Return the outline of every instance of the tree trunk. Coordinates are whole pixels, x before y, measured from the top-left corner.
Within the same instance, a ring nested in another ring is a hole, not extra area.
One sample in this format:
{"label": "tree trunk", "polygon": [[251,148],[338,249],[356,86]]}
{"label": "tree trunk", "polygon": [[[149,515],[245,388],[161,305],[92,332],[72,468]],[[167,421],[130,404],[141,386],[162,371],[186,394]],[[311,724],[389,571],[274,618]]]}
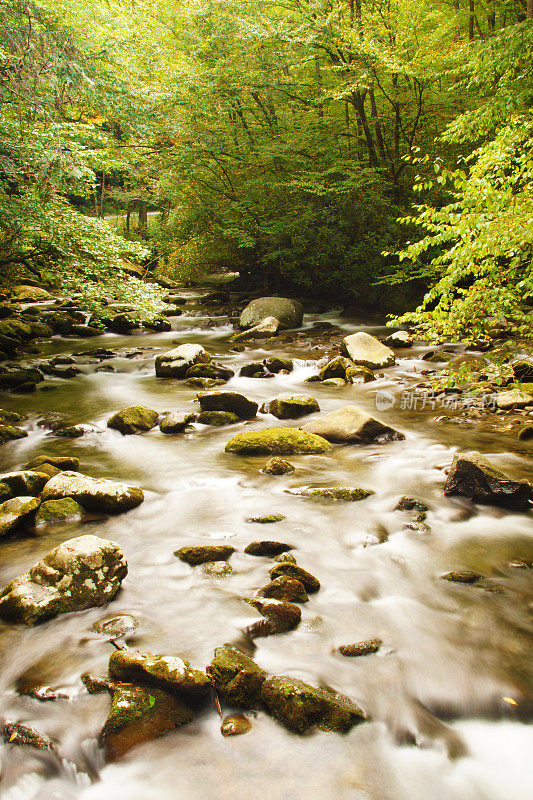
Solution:
{"label": "tree trunk", "polygon": [[140,235],[145,238],[147,237],[148,229],[148,222],[147,205],[148,205],[146,200],[139,200],[139,222],[138,226]]}
{"label": "tree trunk", "polygon": [[100,201],[99,218],[103,218],[104,214],[105,192],[105,172],[102,172],[102,179],[101,188]]}
{"label": "tree trunk", "polygon": [[526,18],[529,19],[533,19],[533,0],[527,0]]}
{"label": "tree trunk", "polygon": [[475,13],[475,9],[474,0],[469,0],[469,26],[468,28],[469,40],[471,43],[474,39],[474,31]]}

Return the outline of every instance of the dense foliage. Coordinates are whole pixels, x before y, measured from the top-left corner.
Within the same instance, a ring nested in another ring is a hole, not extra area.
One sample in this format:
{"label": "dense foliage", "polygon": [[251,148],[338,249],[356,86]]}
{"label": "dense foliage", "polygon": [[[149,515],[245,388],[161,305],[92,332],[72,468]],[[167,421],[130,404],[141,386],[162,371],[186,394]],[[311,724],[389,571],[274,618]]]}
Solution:
{"label": "dense foliage", "polygon": [[236,270],[251,283],[272,291],[290,287],[372,307],[402,311],[427,292],[419,308],[405,317],[436,338],[482,336],[488,316],[500,316],[523,335],[529,333],[525,308],[532,296],[532,239],[531,60],[533,0],[489,0],[485,3],[417,0],[138,0],[134,5],[116,0],[39,0],[0,0],[0,262],[4,279],[18,279],[24,270],[78,288],[98,305],[105,295],[123,298],[154,314],[159,305],[154,289],[122,272],[123,258],[144,261],[168,274],[190,279],[209,271]]}

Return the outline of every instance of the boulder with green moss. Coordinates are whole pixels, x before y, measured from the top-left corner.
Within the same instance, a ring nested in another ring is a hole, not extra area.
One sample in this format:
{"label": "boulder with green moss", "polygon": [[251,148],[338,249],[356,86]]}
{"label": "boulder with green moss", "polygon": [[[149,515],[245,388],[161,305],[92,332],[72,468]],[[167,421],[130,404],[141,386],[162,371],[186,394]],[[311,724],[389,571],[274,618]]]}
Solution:
{"label": "boulder with green moss", "polygon": [[120,649],[111,653],[109,660],[109,674],[114,678],[121,681],[154,685],[177,694],[184,700],[192,702],[200,700],[208,694],[211,684],[210,680],[205,673],[191,666],[188,661],[176,656],[164,656],[127,649]]}
{"label": "boulder with green moss", "polygon": [[251,523],[268,524],[276,523],[281,521],[285,519],[285,516],[281,514],[269,514],[260,516],[248,518],[247,522]]}
{"label": "boulder with green moss", "polygon": [[299,623],[301,619],[301,609],[296,605],[290,602],[272,598],[265,598],[260,596],[250,597],[244,600],[251,605],[262,615],[263,619],[248,625],[245,632],[247,636],[253,639],[283,633],[294,629]]}
{"label": "boulder with green moss", "polygon": [[365,367],[358,365],[353,365],[346,370],[345,380],[349,383],[356,384],[368,383],[376,380],[376,376],[374,375],[373,371]]}
{"label": "boulder with green moss", "polygon": [[24,523],[33,521],[33,516],[40,504],[40,500],[32,496],[16,497],[7,500],[0,504],[0,538],[11,532]]}
{"label": "boulder with green moss", "polygon": [[0,476],[0,481],[9,487],[14,497],[21,496],[37,496],[42,490],[50,477],[38,471],[28,470],[20,471],[6,473]]}
{"label": "boulder with green moss", "polygon": [[188,412],[172,411],[165,416],[160,423],[159,427],[162,433],[170,435],[182,432],[189,424],[195,420],[195,414]]}
{"label": "boulder with green moss", "polygon": [[210,667],[210,671],[218,693],[224,701],[230,705],[242,708],[257,708],[260,704],[261,687],[267,676],[265,671],[260,668],[250,657],[244,654],[236,648],[229,645],[225,645],[216,649]]}
{"label": "boulder with green moss", "polygon": [[347,358],[342,356],[337,356],[329,361],[324,367],[322,367],[317,378],[322,381],[333,378],[341,378],[346,380],[346,376],[347,370],[354,367],[354,362]]}
{"label": "boulder with green moss", "polygon": [[67,540],[50,552],[27,572],[17,577],[8,584],[0,596],[0,617],[9,621],[34,625],[64,613],[105,605],[116,595],[127,572],[127,563],[120,547],[116,543],[91,535]]}
{"label": "boulder with green moss", "polygon": [[196,566],[211,561],[227,560],[236,549],[230,545],[199,545],[197,546],[185,546],[173,552],[179,559],[192,566]]}
{"label": "boulder with green moss", "polygon": [[303,603],[308,602],[308,597],[307,592],[303,584],[298,580],[284,576],[279,576],[258,591],[258,595],[262,597],[272,598],[293,603]]}
{"label": "boulder with green moss", "polygon": [[321,411],[317,400],[314,397],[306,395],[284,395],[274,399],[267,404],[267,409],[270,414],[280,419],[295,419],[313,413]]}
{"label": "boulder with green moss", "polygon": [[0,409],[0,424],[5,425],[22,421],[23,417],[16,412],[4,409]]}
{"label": "boulder with green moss", "polygon": [[100,513],[111,514],[121,513],[137,507],[144,501],[144,495],[142,489],[102,478],[97,479],[72,471],[64,471],[49,480],[44,487],[41,497],[42,501],[69,497],[75,500],[87,510]]}
{"label": "boulder with green moss", "polygon": [[210,392],[199,392],[197,396],[202,411],[223,411],[233,413],[240,419],[251,419],[256,416],[258,409],[258,404],[250,400],[240,393],[222,390]]}
{"label": "boulder with green moss", "polygon": [[364,332],[358,332],[343,338],[341,345],[341,351],[357,365],[363,366],[373,370],[380,369],[393,365],[395,362],[395,354],[390,348],[384,345],[372,335]]}
{"label": "boulder with green moss", "polygon": [[303,426],[302,430],[321,436],[331,442],[363,444],[374,442],[384,442],[405,439],[404,435],[362,409],[354,405],[348,405],[322,416],[315,420]]}
{"label": "boulder with green moss", "polygon": [[234,374],[233,370],[220,364],[214,362],[210,363],[205,363],[195,364],[187,370],[186,378],[205,378],[220,379],[223,381],[228,381]]}
{"label": "boulder with green moss", "polygon": [[273,580],[281,576],[286,576],[301,582],[308,593],[316,593],[320,588],[320,582],[315,576],[293,563],[285,561],[275,565],[270,571],[270,578]]}
{"label": "boulder with green moss", "polygon": [[270,540],[263,540],[259,541],[255,541],[249,544],[243,551],[247,554],[257,556],[263,556],[272,557],[293,549],[292,545],[281,542]]}
{"label": "boulder with green moss", "polygon": [[195,344],[183,344],[163,354],[157,356],[155,360],[155,369],[157,377],[179,378],[184,378],[188,370],[194,365],[200,363],[207,363],[211,361],[211,357],[201,345]]}
{"label": "boulder with green moss", "polygon": [[303,318],[303,307],[299,301],[288,298],[276,297],[268,297],[256,298],[248,304],[243,311],[239,319],[239,328],[246,329],[259,324],[267,317],[273,317],[280,322],[280,328],[296,328],[301,326]]}
{"label": "boulder with green moss", "polygon": [[239,417],[234,413],[227,411],[201,411],[198,415],[196,419],[197,422],[205,425],[218,426],[223,426],[239,422]]}
{"label": "boulder with green moss", "polygon": [[233,335],[230,339],[231,342],[238,342],[256,339],[267,339],[276,335],[280,329],[281,325],[279,320],[273,316],[267,316],[256,325],[247,329],[244,331]]}
{"label": "boulder with green moss", "polygon": [[276,475],[280,475],[289,474],[295,471],[295,466],[285,459],[278,457],[271,457],[262,469],[263,474]]}
{"label": "boulder with green moss", "polygon": [[306,498],[322,500],[357,501],[365,499],[374,493],[373,491],[360,488],[350,487],[308,487],[310,488],[292,489],[286,490],[287,493],[297,496]]}
{"label": "boulder with green moss", "polygon": [[0,371],[0,390],[16,392],[19,391],[28,391],[44,380],[42,373],[37,368],[23,367],[9,367]]}
{"label": "boulder with green moss", "polygon": [[49,464],[61,470],[71,470],[78,471],[80,462],[78,458],[71,456],[62,456],[40,455],[28,461],[24,466],[24,469],[37,470],[38,467],[44,464]]}
{"label": "boulder with green moss", "polygon": [[267,370],[272,373],[289,372],[293,371],[294,367],[292,359],[287,358],[275,357],[270,357],[265,359],[264,359],[263,363]]}
{"label": "boulder with green moss", "polygon": [[18,302],[27,303],[32,303],[51,300],[52,296],[46,289],[36,286],[21,284],[17,284],[12,291],[12,298]]}
{"label": "boulder with green moss", "polygon": [[0,425],[0,445],[12,441],[28,437],[28,432],[18,427],[13,426],[9,425]]}
{"label": "boulder with green moss", "polygon": [[203,390],[211,389],[216,387],[221,386],[226,382],[222,379],[218,378],[196,377],[188,377],[186,380],[187,385]]}
{"label": "boulder with green moss", "polygon": [[12,497],[12,492],[8,485],[0,482],[0,503],[4,502]]}
{"label": "boulder with green moss", "polygon": [[35,517],[35,523],[37,526],[46,524],[63,522],[71,520],[77,520],[81,519],[85,516],[85,512],[82,506],[70,497],[56,500],[50,500],[41,504]]}
{"label": "boulder with green moss", "polygon": [[192,721],[194,715],[184,702],[170,693],[158,688],[122,685],[113,685],[113,695],[111,707],[108,717],[99,735],[99,742],[104,749],[106,760],[110,762],[117,761],[133,748],[159,737]]}
{"label": "boulder with green moss", "polygon": [[332,450],[332,445],[322,437],[290,427],[275,428],[242,432],[233,437],[226,446],[224,451],[241,455],[269,455],[320,454]]}
{"label": "boulder with green moss", "polygon": [[124,435],[133,434],[149,431],[157,424],[159,417],[158,412],[148,408],[140,406],[133,406],[122,409],[109,419],[107,423],[107,427],[117,430]]}
{"label": "boulder with green moss", "polygon": [[264,681],[261,691],[261,700],[273,717],[294,732],[302,734],[319,725],[333,731],[344,733],[350,730],[354,725],[363,721],[367,718],[363,710],[349,699],[335,693],[322,689],[318,689],[297,679],[281,676],[275,676]]}

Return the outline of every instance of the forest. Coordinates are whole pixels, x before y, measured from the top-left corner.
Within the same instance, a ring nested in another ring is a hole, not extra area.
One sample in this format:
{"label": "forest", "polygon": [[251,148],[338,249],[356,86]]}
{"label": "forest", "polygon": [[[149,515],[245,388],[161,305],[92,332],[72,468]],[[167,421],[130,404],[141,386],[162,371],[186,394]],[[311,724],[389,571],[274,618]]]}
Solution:
{"label": "forest", "polygon": [[97,315],[108,297],[122,296],[146,315],[157,315],[162,307],[157,287],[141,279],[151,272],[191,282],[213,273],[238,272],[243,284],[270,291],[327,297],[415,325],[427,338],[472,340],[486,335],[487,319],[500,319],[524,341],[531,337],[529,309],[533,296],[533,44],[533,0],[255,0],[71,0],[1,0],[0,5],[0,271],[5,287],[32,276],[82,293]]}

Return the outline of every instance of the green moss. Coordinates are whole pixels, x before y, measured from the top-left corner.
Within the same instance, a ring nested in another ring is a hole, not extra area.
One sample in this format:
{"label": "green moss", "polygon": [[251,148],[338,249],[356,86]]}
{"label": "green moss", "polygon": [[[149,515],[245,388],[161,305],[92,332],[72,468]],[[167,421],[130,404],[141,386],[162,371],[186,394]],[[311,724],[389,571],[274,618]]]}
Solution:
{"label": "green moss", "polygon": [[363,500],[375,493],[372,491],[359,488],[343,487],[315,487],[311,488],[298,490],[286,490],[291,494],[308,498],[315,499],[349,501],[353,502]]}
{"label": "green moss", "polygon": [[225,451],[245,455],[260,455],[275,454],[279,455],[324,453],[332,450],[332,445],[320,436],[303,432],[295,428],[285,427],[239,433],[230,440],[225,447]]}
{"label": "green moss", "polygon": [[210,668],[217,691],[226,702],[237,707],[246,708],[257,708],[260,703],[260,695],[261,687],[266,677],[266,673],[249,657],[230,645],[225,645],[216,649]]}

